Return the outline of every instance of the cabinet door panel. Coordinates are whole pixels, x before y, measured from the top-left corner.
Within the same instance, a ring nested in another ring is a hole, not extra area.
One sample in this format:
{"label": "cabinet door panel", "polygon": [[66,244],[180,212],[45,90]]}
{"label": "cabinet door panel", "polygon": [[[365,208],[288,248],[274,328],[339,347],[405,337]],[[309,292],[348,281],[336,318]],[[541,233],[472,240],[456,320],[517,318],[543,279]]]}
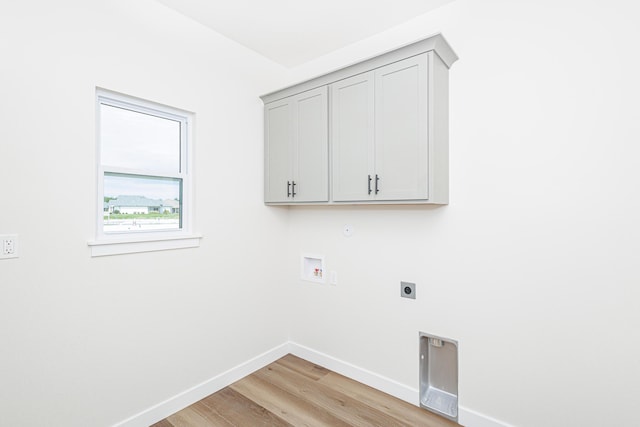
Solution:
{"label": "cabinet door panel", "polygon": [[[354,201],[369,200],[375,196],[373,191],[369,195],[367,178],[374,175],[374,72],[367,72],[335,83],[330,86],[331,94],[331,130],[332,164],[332,200],[337,201]],[[370,186],[373,190],[373,181]]]}
{"label": "cabinet door panel", "polygon": [[294,149],[293,176],[296,184],[295,189],[296,194],[292,201],[303,202],[313,202],[328,201],[328,122],[327,99],[327,86],[296,95],[292,101],[294,112]]}
{"label": "cabinet door panel", "polygon": [[407,200],[428,198],[427,81],[427,57],[423,54],[379,68],[375,73],[375,94],[376,100],[375,122],[376,174],[380,177],[378,200]]}
{"label": "cabinet door panel", "polygon": [[293,134],[291,104],[286,100],[281,100],[265,105],[265,112],[265,202],[284,202],[292,200],[287,195],[287,181],[291,179],[291,172],[290,168],[291,160],[290,152],[292,148],[293,144],[292,138]]}

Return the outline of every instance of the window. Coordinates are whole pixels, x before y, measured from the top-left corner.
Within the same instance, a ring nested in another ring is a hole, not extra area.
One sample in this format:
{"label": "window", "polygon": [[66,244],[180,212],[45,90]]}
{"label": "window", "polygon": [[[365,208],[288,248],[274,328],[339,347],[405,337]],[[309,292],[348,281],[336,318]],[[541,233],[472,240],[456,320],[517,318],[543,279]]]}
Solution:
{"label": "window", "polygon": [[90,244],[94,256],[198,246],[199,238],[191,234],[191,195],[189,146],[192,115],[184,111],[98,89],[96,118],[98,167],[98,212],[96,240]]}

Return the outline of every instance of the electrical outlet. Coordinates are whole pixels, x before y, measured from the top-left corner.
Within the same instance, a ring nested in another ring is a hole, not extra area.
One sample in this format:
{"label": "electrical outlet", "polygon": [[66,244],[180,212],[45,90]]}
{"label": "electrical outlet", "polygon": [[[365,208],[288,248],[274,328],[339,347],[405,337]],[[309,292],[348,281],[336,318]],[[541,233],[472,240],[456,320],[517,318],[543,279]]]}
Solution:
{"label": "electrical outlet", "polygon": [[400,296],[404,298],[415,299],[416,297],[416,292],[415,283],[407,282],[402,281],[400,284]]}
{"label": "electrical outlet", "polygon": [[18,258],[18,235],[0,235],[0,259],[5,258]]}
{"label": "electrical outlet", "polygon": [[3,251],[5,255],[10,255],[14,254],[15,250],[15,247],[14,240],[10,238],[8,238],[4,240],[3,245]]}

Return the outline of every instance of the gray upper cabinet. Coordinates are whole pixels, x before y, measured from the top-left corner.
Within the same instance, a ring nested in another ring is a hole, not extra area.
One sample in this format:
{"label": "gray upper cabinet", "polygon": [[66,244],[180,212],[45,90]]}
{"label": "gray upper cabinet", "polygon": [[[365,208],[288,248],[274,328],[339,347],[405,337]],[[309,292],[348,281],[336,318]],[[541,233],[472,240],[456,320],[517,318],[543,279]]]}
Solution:
{"label": "gray upper cabinet", "polygon": [[265,202],[286,202],[290,194],[291,178],[292,172],[290,151],[292,146],[293,130],[291,107],[289,100],[284,100],[265,105]]}
{"label": "gray upper cabinet", "polygon": [[[337,204],[360,203],[419,203],[448,204],[448,69],[458,58],[440,34],[298,85],[261,97],[265,103],[265,150],[266,156],[265,203],[324,203]],[[295,181],[295,198],[290,188]],[[311,193],[303,194],[303,186]]]}
{"label": "gray upper cabinet", "polygon": [[429,200],[428,183],[428,165],[427,104],[427,80],[426,53],[378,69],[375,73],[375,162],[374,193],[377,198],[384,200]]}
{"label": "gray upper cabinet", "polygon": [[331,95],[332,199],[337,202],[429,200],[427,112],[427,54],[421,54],[332,84],[330,90]]}
{"label": "gray upper cabinet", "polygon": [[367,72],[336,82],[330,86],[331,108],[332,200],[341,202],[348,201],[359,201],[372,200],[375,196],[375,153],[374,122],[375,118],[374,99],[374,72]]}
{"label": "gray upper cabinet", "polygon": [[266,104],[265,109],[265,203],[328,202],[328,130],[327,87],[322,87]]}

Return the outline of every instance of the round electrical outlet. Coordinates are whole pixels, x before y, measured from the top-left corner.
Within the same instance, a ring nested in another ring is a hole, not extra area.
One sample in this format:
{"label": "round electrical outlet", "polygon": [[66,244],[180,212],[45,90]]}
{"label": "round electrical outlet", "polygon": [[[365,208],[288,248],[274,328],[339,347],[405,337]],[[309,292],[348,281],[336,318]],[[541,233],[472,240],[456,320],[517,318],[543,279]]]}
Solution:
{"label": "round electrical outlet", "polygon": [[402,281],[400,284],[400,296],[404,298],[415,299],[416,297],[416,287],[415,283]]}

